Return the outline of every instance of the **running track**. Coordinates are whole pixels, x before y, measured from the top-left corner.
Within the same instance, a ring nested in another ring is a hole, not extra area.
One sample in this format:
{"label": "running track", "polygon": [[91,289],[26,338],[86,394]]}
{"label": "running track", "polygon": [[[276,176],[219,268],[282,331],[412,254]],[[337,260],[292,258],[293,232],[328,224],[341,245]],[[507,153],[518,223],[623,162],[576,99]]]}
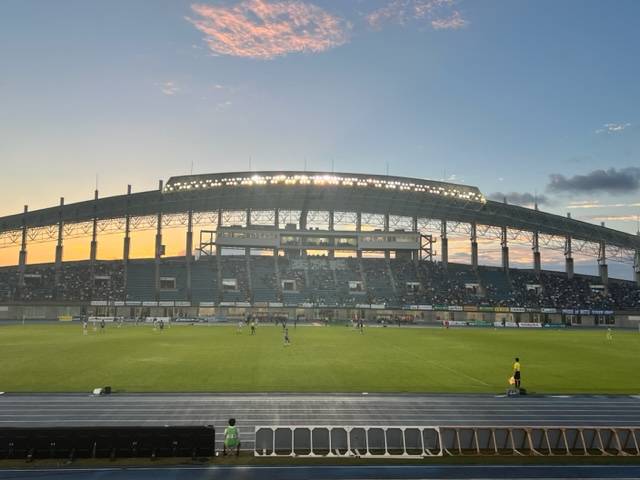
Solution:
{"label": "running track", "polygon": [[82,394],[0,394],[0,426],[128,426],[195,425],[214,424],[217,440],[221,440],[222,430],[231,416],[237,419],[244,450],[253,450],[253,433],[255,425],[388,425],[449,426],[453,425],[490,426],[640,426],[640,396],[531,396],[512,398],[491,395],[339,394],[117,394],[106,396],[95,396]]}

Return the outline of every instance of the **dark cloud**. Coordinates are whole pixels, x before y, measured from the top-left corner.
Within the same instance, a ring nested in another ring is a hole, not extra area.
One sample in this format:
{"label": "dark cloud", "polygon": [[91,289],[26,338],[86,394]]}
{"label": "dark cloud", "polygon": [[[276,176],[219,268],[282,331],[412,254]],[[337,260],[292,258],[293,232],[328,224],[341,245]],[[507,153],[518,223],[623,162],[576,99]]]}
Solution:
{"label": "dark cloud", "polygon": [[576,175],[569,177],[559,174],[551,174],[549,183],[546,191],[556,193],[580,193],[603,192],[614,194],[620,194],[638,191],[640,188],[640,168],[636,167],[628,167],[619,170],[612,168],[605,170],[602,169],[594,170],[584,175]]}
{"label": "dark cloud", "polygon": [[524,206],[533,206],[537,200],[538,205],[550,203],[548,198],[544,195],[536,195],[526,192],[523,193],[515,192],[504,193],[500,192],[495,192],[488,195],[489,199],[502,202],[506,198],[508,204]]}

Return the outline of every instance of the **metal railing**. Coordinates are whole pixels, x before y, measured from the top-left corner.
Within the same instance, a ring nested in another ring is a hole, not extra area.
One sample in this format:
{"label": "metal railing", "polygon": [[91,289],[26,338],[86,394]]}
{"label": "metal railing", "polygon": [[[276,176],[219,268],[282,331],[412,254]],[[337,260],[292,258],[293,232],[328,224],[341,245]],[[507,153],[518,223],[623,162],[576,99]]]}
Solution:
{"label": "metal railing", "polygon": [[640,456],[640,427],[576,426],[511,427],[463,426],[449,427],[429,426],[256,426],[254,456],[333,457],[423,458],[440,456],[481,455],[586,456]]}

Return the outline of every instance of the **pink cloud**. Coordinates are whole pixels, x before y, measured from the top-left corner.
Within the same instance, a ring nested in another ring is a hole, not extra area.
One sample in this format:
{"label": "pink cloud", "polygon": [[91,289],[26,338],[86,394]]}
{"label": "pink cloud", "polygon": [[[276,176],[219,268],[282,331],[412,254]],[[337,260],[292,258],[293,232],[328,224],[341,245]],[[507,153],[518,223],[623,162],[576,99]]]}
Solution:
{"label": "pink cloud", "polygon": [[455,0],[390,0],[385,6],[373,11],[366,16],[367,21],[371,27],[378,29],[387,24],[394,24],[403,25],[411,21],[428,20],[434,29],[456,29],[461,28],[467,25],[468,21],[462,18],[460,12],[454,9]]}
{"label": "pink cloud", "polygon": [[212,52],[221,55],[228,55],[261,59],[269,59],[297,52],[322,52],[346,43],[349,38],[350,24],[314,5],[297,0],[281,0],[272,2],[265,0],[245,0],[233,6],[215,6],[200,4],[195,4],[190,7],[200,17],[188,20],[205,35],[205,41]]}
{"label": "pink cloud", "polygon": [[464,28],[469,22],[463,19],[458,11],[454,11],[449,17],[445,18],[441,18],[433,19],[431,22],[432,27],[437,30],[448,29],[457,29]]}

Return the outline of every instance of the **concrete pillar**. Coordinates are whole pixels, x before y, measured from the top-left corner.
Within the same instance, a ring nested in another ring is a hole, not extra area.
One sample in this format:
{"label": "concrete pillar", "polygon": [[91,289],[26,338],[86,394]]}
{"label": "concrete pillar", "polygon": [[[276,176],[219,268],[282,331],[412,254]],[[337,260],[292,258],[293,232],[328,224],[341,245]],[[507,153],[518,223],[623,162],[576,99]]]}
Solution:
{"label": "concrete pillar", "polygon": [[[329,222],[328,229],[331,233],[335,230],[335,212],[331,209],[329,212]],[[329,250],[329,258],[334,258],[335,256],[335,250],[331,249],[333,250]],[[334,242],[330,242],[331,245]]]}
{"label": "concrete pillar", "polygon": [[443,267],[446,271],[448,268],[448,245],[447,228],[447,224],[446,220],[441,220],[441,259]]}
{"label": "concrete pillar", "polygon": [[508,274],[509,268],[509,251],[507,233],[507,227],[501,227],[501,236],[502,258],[502,266],[504,271]]}
{"label": "concrete pillar", "polygon": [[[357,212],[356,215],[356,231],[357,233],[361,233],[362,229],[362,216],[361,212]],[[362,254],[361,250],[358,249],[356,253],[357,257],[358,258],[362,258]]]}
{"label": "concrete pillar", "polygon": [[[223,226],[223,213],[222,209],[218,209],[217,214],[217,221],[216,228],[217,230],[221,227]],[[216,257],[220,257],[219,256],[221,251],[222,251],[222,247],[219,248],[216,244],[215,251],[216,249]],[[218,267],[220,267],[220,264],[218,263]],[[218,262],[218,258],[217,259]]]}
{"label": "concrete pillar", "polygon": [[155,239],[155,248],[154,267],[155,265],[154,278],[156,301],[159,301],[160,293],[160,271],[161,257],[163,253],[162,236],[162,223],[163,219],[162,204],[163,196],[162,198],[163,181],[159,180],[159,199],[157,219],[157,227]]}
{"label": "concrete pillar", "polygon": [[95,190],[94,195],[94,215],[92,221],[92,238],[90,246],[90,257],[92,271],[95,266],[95,262],[97,258],[97,210],[98,190]]}
{"label": "concrete pillar", "polygon": [[251,221],[251,210],[252,209],[248,208],[246,210],[246,227],[249,228],[250,228],[252,224]]}
{"label": "concrete pillar", "polygon": [[130,203],[131,189],[131,185],[127,185],[127,190],[126,211],[125,216],[125,234],[123,242],[123,280],[124,298],[125,302],[127,298],[128,280],[128,267],[130,255],[130,215],[129,211]]}
{"label": "concrete pillar", "polygon": [[478,270],[478,254],[477,231],[477,225],[474,221],[471,224],[471,233],[470,237],[471,243],[471,265],[474,270]]}
{"label": "concrete pillar", "polygon": [[574,261],[572,255],[572,239],[571,235],[567,235],[565,239],[565,247],[564,251],[565,257],[565,270],[567,277],[570,281],[574,276]]}
{"label": "concrete pillar", "polygon": [[[606,287],[608,284],[608,268],[606,256],[606,244],[604,240],[601,240],[599,244],[598,265],[599,275],[601,279],[602,284]],[[604,222],[601,222],[601,226],[604,227],[605,226]]]}
{"label": "concrete pillar", "polygon": [[276,230],[278,230],[280,228],[279,215],[279,208],[276,208],[274,211],[274,225]]}
{"label": "concrete pillar", "polygon": [[[303,231],[307,230],[307,223],[308,211],[303,209],[300,213],[299,224],[299,229]],[[300,256],[306,256],[307,251],[305,250],[307,249],[301,249],[299,252]]]}
{"label": "concrete pillar", "polygon": [[600,278],[603,285],[608,286],[608,266],[606,262],[606,245],[604,241],[601,241],[599,246],[598,263],[598,269]]}
{"label": "concrete pillar", "polygon": [[63,258],[63,215],[64,197],[60,197],[60,202],[59,214],[58,223],[58,228],[57,243],[55,251],[55,269],[54,284],[57,290],[61,283],[62,262]]}
{"label": "concrete pillar", "polygon": [[27,226],[26,215],[28,211],[28,207],[26,204],[24,207],[24,213],[22,221],[22,226],[21,249],[19,253],[18,275],[19,275],[18,281],[18,285],[21,289],[25,284],[24,277],[26,268],[27,256],[27,233],[28,229]]}
{"label": "concrete pillar", "polygon": [[541,257],[539,249],[539,232],[535,231],[533,233],[532,252],[533,250],[533,268],[536,276],[539,276],[541,272]]}
{"label": "concrete pillar", "polygon": [[[385,213],[384,215],[384,219],[383,228],[384,232],[389,232],[390,226],[390,218],[389,213]],[[390,252],[388,249],[384,251],[385,259],[389,260],[390,258]]]}
{"label": "concrete pillar", "polygon": [[[418,222],[418,217],[413,215],[412,220],[412,232],[417,233],[419,233]],[[420,250],[416,250],[412,252],[413,260],[415,262],[417,262],[419,258],[420,252]],[[420,238],[419,241],[420,243]]]}
{"label": "concrete pillar", "polygon": [[634,278],[637,286],[640,288],[640,247],[635,250],[634,261]]}
{"label": "concrete pillar", "polygon": [[192,300],[192,273],[193,245],[193,211],[189,209],[188,213],[188,217],[186,237],[185,257],[186,273],[186,282],[187,300],[190,301]]}
{"label": "concrete pillar", "polygon": [[302,210],[300,214],[299,225],[300,230],[306,230],[307,228],[307,216],[308,214],[307,210]]}

